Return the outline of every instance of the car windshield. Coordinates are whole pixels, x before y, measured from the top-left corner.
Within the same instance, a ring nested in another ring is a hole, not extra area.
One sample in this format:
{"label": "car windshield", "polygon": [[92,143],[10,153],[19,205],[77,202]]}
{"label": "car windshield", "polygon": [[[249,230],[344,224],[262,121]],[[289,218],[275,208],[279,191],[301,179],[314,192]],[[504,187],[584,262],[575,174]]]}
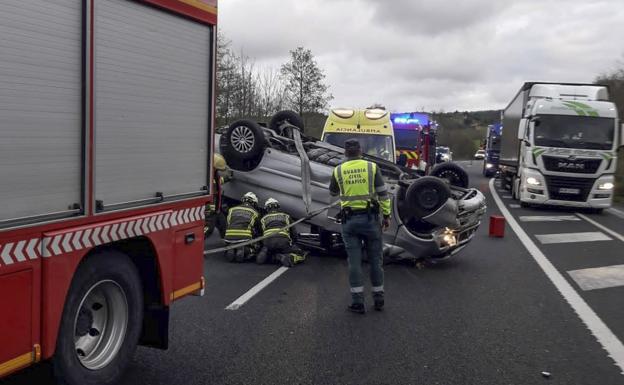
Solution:
{"label": "car windshield", "polygon": [[607,150],[613,148],[614,132],[614,119],[608,118],[556,115],[540,115],[538,120],[534,124],[534,141],[536,146],[545,146],[586,149]]}
{"label": "car windshield", "polygon": [[415,130],[401,129],[395,129],[394,134],[395,132],[395,137],[396,143],[398,148],[403,149],[417,149],[418,147],[419,131]]}
{"label": "car windshield", "polygon": [[358,135],[339,133],[329,133],[324,136],[324,141],[336,146],[343,147],[346,140],[351,139],[357,139],[360,143],[362,149],[362,153],[394,162],[394,151],[392,137],[387,135]]}

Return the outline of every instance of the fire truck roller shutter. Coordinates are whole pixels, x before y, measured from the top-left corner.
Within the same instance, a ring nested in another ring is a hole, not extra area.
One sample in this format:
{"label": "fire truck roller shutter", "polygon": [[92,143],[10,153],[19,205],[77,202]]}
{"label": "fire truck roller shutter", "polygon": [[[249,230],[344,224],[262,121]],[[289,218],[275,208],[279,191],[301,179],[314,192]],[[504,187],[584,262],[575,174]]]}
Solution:
{"label": "fire truck roller shutter", "polygon": [[211,27],[138,2],[125,0],[102,0],[95,2],[95,118],[96,144],[95,191],[97,200],[101,200],[105,209],[149,203],[157,192],[162,192],[165,198],[202,194],[202,187],[209,185],[210,124],[212,107],[210,101],[211,77]]}
{"label": "fire truck roller shutter", "polygon": [[56,213],[60,216],[75,214],[70,207],[77,203],[82,204],[82,137],[83,133],[82,112],[82,2],[73,0],[43,1],[1,0],[0,5],[0,200],[0,228],[21,223],[10,219],[36,217]]}

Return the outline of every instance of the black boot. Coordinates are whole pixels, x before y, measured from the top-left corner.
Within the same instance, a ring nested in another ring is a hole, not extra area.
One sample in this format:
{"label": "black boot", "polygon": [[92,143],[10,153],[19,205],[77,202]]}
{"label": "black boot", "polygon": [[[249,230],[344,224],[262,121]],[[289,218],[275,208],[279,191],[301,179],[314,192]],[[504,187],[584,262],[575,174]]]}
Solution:
{"label": "black boot", "polygon": [[355,313],[361,314],[365,314],[366,310],[364,304],[362,303],[352,303],[352,304],[348,306],[348,310]]}

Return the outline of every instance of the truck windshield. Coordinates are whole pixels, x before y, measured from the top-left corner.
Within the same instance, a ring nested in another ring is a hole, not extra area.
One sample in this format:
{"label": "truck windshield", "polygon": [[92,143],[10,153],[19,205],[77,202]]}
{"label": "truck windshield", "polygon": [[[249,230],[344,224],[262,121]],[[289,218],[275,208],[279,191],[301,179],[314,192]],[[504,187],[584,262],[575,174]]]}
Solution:
{"label": "truck windshield", "polygon": [[394,130],[397,148],[402,149],[417,149],[418,147],[419,131],[415,130],[399,129]]}
{"label": "truck windshield", "polygon": [[325,135],[324,141],[336,146],[343,147],[346,140],[354,138],[359,141],[362,149],[362,153],[394,162],[395,161],[392,137],[387,135],[358,135],[339,133],[329,133]]}
{"label": "truck windshield", "polygon": [[540,115],[539,120],[535,122],[534,135],[535,146],[545,146],[586,149],[608,150],[613,147],[614,133],[614,120],[611,118],[589,117],[560,115]]}
{"label": "truck windshield", "polygon": [[498,136],[491,136],[489,140],[488,147],[489,149],[496,150],[500,150],[500,137]]}

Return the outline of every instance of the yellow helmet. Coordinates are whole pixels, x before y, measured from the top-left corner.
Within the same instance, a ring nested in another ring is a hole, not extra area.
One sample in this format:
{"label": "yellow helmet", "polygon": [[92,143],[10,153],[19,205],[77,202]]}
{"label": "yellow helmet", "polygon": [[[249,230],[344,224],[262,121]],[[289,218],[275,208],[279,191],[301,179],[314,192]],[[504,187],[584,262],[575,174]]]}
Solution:
{"label": "yellow helmet", "polygon": [[223,156],[219,154],[215,154],[214,157],[214,168],[219,171],[225,171],[227,166],[226,162]]}

